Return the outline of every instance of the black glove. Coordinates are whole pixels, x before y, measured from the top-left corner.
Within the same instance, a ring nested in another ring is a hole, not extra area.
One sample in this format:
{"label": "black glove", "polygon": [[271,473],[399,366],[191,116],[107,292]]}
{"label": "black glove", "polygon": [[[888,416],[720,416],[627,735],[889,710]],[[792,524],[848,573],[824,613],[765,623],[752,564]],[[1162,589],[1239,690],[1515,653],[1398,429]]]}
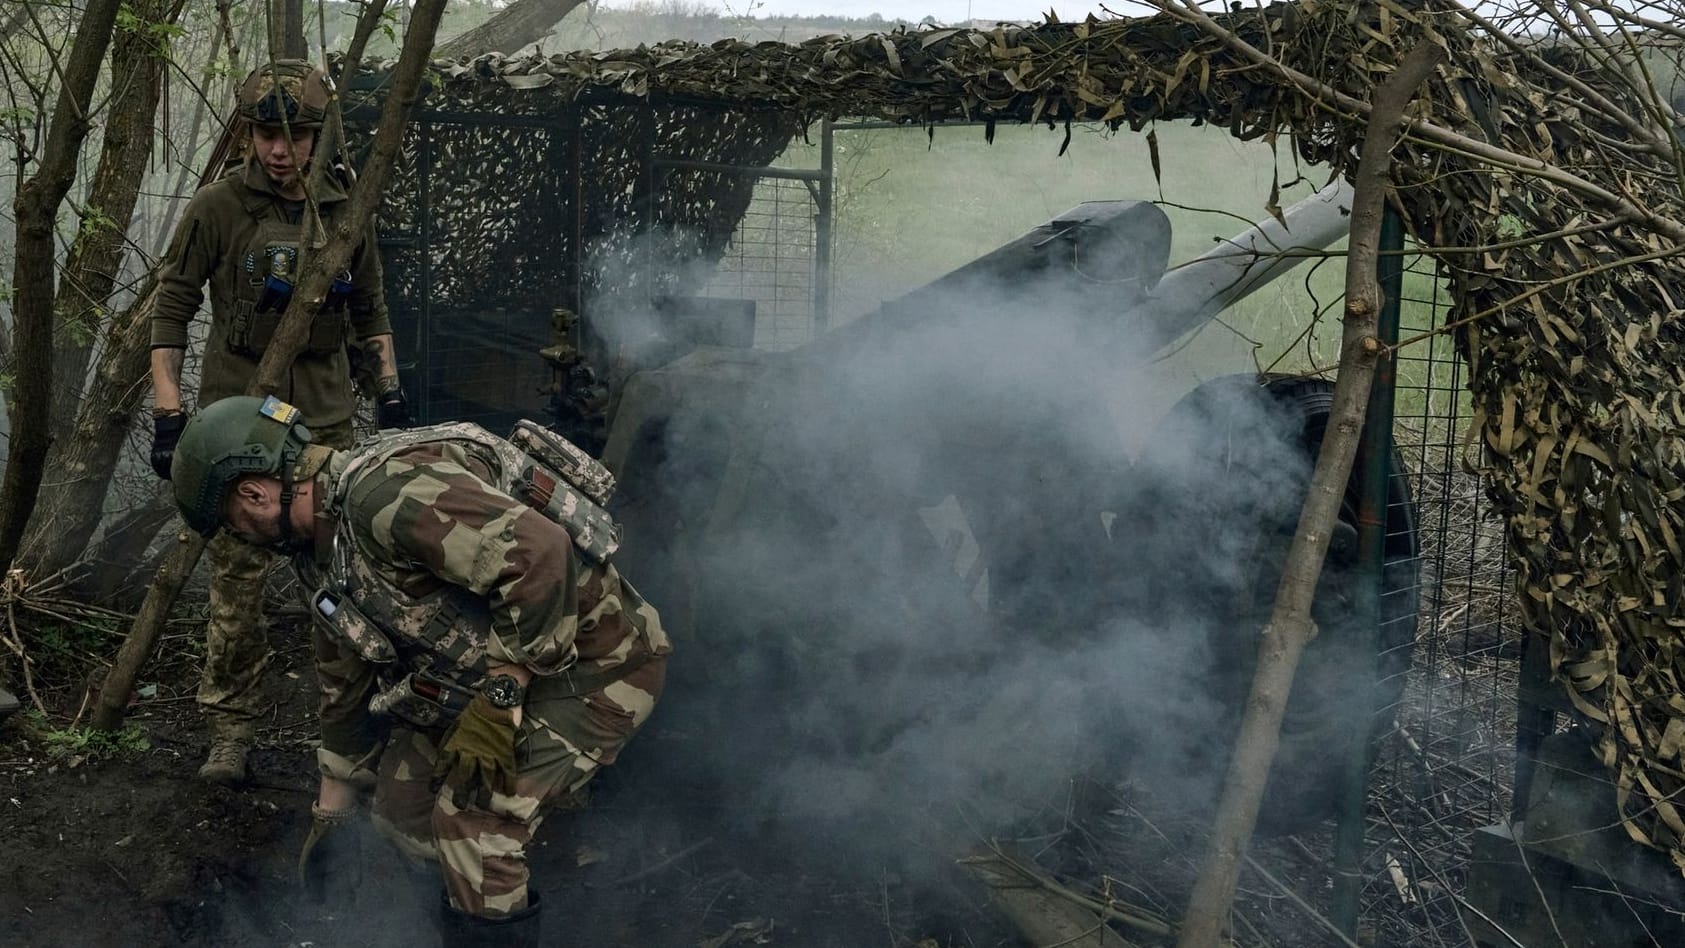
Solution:
{"label": "black glove", "polygon": [[412,421],[409,407],[405,393],[395,378],[382,381],[382,390],[375,400],[377,426],[382,429],[409,427]]}
{"label": "black glove", "polygon": [[361,881],[361,834],[353,823],[356,810],[326,811],[313,804],[311,827],[298,858],[297,873],[300,886],[312,902],[322,905],[332,898],[336,901],[350,897]]}
{"label": "black glove", "polygon": [[187,422],[187,415],[183,412],[178,411],[154,416],[154,437],[150,455],[151,466],[160,478],[169,480],[171,476],[171,464],[173,453]]}

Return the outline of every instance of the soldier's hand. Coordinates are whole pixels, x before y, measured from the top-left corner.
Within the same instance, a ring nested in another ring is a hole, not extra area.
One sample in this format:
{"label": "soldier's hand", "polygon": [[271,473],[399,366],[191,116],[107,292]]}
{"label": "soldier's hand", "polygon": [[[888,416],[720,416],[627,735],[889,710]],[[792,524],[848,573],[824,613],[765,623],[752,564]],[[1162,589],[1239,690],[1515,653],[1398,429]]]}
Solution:
{"label": "soldier's hand", "polygon": [[354,892],[361,880],[359,835],[351,824],[355,813],[355,808],[337,811],[324,810],[313,804],[311,826],[299,855],[297,866],[298,882],[309,899],[319,905],[326,903],[330,897],[340,899]]}
{"label": "soldier's hand", "polygon": [[455,806],[479,805],[482,809],[489,804],[490,792],[509,795],[514,792],[516,765],[514,752],[517,726],[513,709],[496,708],[482,695],[476,695],[448,732],[440,748],[435,768],[435,784],[450,788]]}
{"label": "soldier's hand", "polygon": [[171,476],[171,464],[175,448],[187,423],[187,415],[180,411],[173,411],[154,415],[154,437],[150,455],[151,466],[161,479],[169,480]]}
{"label": "soldier's hand", "polygon": [[377,424],[380,429],[401,428],[408,427],[412,420],[406,396],[396,377],[381,380],[378,394],[375,400]]}

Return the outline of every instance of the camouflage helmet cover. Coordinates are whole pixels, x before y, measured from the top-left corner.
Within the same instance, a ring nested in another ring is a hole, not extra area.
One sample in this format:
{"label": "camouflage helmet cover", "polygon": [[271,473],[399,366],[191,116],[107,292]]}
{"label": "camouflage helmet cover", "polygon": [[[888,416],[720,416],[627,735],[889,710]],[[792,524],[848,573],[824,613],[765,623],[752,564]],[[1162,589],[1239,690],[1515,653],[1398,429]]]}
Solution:
{"label": "camouflage helmet cover", "polygon": [[283,59],[261,66],[246,78],[237,95],[237,114],[252,124],[275,125],[287,124],[299,128],[320,128],[324,122],[331,95],[325,76],[320,70],[303,60]]}
{"label": "camouflage helmet cover", "polygon": [[294,464],[311,437],[296,408],[273,397],[238,396],[221,399],[196,413],[188,422],[175,449],[171,466],[171,480],[178,507],[188,525],[203,536],[211,536],[222,523],[224,501],[238,478],[251,474],[277,475]]}

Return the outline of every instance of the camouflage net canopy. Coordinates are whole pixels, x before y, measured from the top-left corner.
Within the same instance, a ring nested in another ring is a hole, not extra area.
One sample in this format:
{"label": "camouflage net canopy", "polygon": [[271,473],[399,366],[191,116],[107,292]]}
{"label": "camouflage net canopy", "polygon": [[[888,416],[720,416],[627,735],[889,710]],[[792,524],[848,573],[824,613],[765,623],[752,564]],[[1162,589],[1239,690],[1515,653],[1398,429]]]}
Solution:
{"label": "camouflage net canopy", "polygon": [[[1410,6],[1312,0],[1210,17],[1166,2],[1168,12],[1149,18],[976,31],[950,29],[803,43],[666,44],[634,51],[438,65],[445,80],[429,101],[538,116],[610,91],[651,101],[663,136],[717,162],[772,157],[778,136],[820,117],[861,116],[925,123],[958,118],[1023,122],[1098,122],[1140,130],[1156,120],[1189,119],[1287,143],[1299,158],[1354,173],[1372,89],[1419,43],[1437,43],[1447,55],[1411,107],[1412,128],[1395,148],[1391,182],[1411,236],[1435,257],[1457,308],[1449,326],[1468,365],[1481,446],[1468,459],[1490,477],[1495,504],[1505,519],[1527,624],[1549,639],[1553,667],[1581,712],[1600,727],[1599,753],[1615,779],[1628,833],[1685,866],[1682,751],[1685,746],[1685,436],[1685,357],[1682,168],[1671,110],[1619,55],[1632,40],[1670,42],[1668,26],[1628,22],[1624,41],[1598,30],[1540,41],[1516,41],[1442,1]],[[482,261],[436,291],[457,299],[483,277],[497,284],[554,278],[508,269],[511,248],[472,245],[519,236],[522,254],[550,253],[559,240],[553,196],[544,192],[560,141],[540,137],[518,147],[552,153],[517,157],[514,144],[477,142],[508,161],[498,175],[433,180],[432,187],[465,192],[451,250]],[[628,209],[635,172],[619,165],[642,120],[631,110],[587,138],[602,183],[591,187],[601,229]],[[765,138],[757,150],[668,103],[710,103]],[[671,218],[726,221],[725,200],[706,198],[694,208],[670,207]],[[415,183],[413,157],[396,196],[398,216]]]}
{"label": "camouflage net canopy", "polygon": [[[553,341],[549,317],[556,308],[587,312],[601,290],[613,289],[615,302],[687,295],[706,279],[754,197],[753,175],[677,166],[689,161],[758,169],[775,160],[802,126],[791,112],[732,108],[728,104],[631,97],[610,89],[579,89],[562,98],[484,59],[473,68],[436,64],[446,81],[431,90],[413,115],[377,220],[385,260],[388,300],[396,316],[422,323],[400,336],[424,348],[413,355],[451,370],[431,373],[427,399],[457,417],[471,417],[485,399],[498,404],[526,404],[550,379],[534,352]],[[350,92],[347,131],[354,150],[372,138],[375,115],[365,90],[376,88],[389,63],[364,74]]]}

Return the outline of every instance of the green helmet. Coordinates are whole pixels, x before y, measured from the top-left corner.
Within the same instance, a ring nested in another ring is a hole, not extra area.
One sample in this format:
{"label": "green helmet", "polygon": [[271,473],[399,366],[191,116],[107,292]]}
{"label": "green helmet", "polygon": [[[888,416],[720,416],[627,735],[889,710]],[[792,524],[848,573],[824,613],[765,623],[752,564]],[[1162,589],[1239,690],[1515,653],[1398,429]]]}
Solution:
{"label": "green helmet", "polygon": [[284,122],[294,128],[320,128],[324,123],[331,93],[324,74],[307,61],[284,59],[260,67],[248,76],[240,88],[236,103],[238,115],[250,123],[264,125],[280,125]]}
{"label": "green helmet", "polygon": [[223,504],[231,487],[241,477],[248,474],[275,475],[290,483],[290,472],[311,437],[296,408],[274,397],[236,396],[219,400],[196,413],[188,422],[175,449],[171,465],[171,480],[179,509],[188,526],[208,538],[221,525]]}

